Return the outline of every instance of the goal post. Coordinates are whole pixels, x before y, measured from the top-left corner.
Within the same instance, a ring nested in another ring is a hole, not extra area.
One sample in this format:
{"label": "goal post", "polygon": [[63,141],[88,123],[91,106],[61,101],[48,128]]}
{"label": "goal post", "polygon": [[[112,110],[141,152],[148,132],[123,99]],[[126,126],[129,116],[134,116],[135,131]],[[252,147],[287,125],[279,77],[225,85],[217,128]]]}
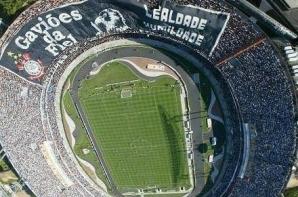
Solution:
{"label": "goal post", "polygon": [[132,89],[130,88],[124,88],[126,89],[122,89],[121,92],[121,98],[128,98],[132,97]]}

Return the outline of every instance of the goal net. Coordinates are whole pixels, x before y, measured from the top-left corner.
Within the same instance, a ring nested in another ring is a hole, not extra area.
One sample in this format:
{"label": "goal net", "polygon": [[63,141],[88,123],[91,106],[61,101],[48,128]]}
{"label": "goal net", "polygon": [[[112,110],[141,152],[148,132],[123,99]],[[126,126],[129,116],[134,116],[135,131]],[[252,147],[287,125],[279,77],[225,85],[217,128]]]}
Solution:
{"label": "goal net", "polygon": [[132,89],[122,89],[121,92],[121,98],[128,98],[132,97]]}

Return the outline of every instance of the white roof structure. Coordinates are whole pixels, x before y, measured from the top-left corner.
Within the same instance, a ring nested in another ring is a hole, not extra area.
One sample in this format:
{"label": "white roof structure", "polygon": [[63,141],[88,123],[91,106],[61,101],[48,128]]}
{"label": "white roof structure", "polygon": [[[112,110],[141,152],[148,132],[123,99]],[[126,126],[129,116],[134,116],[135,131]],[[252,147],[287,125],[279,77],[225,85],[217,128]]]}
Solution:
{"label": "white roof structure", "polygon": [[293,50],[292,46],[287,46],[283,48],[285,49],[284,50],[288,51],[289,50]]}
{"label": "white roof structure", "polygon": [[298,8],[298,1],[296,0],[284,0],[289,6],[291,8]]}

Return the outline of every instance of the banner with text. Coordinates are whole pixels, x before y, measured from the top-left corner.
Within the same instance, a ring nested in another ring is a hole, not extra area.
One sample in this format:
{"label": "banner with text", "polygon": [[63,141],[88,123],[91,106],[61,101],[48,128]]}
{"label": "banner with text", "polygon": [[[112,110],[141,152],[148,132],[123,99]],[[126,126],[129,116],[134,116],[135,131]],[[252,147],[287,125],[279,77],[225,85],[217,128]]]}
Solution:
{"label": "banner with text", "polygon": [[109,33],[119,33],[131,30],[140,32],[151,31],[182,41],[201,51],[207,55],[211,55],[219,41],[229,20],[229,14],[212,10],[204,9],[199,7],[178,5],[169,1],[164,1],[161,5],[154,9],[149,9],[145,1],[125,0],[116,0],[112,1],[102,0],[88,0],[54,9],[42,14],[28,22],[13,38],[6,48],[1,49],[0,65],[5,67],[12,71],[29,80],[39,82],[46,72],[47,66],[61,53],[68,47],[70,47],[84,38],[101,37]]}

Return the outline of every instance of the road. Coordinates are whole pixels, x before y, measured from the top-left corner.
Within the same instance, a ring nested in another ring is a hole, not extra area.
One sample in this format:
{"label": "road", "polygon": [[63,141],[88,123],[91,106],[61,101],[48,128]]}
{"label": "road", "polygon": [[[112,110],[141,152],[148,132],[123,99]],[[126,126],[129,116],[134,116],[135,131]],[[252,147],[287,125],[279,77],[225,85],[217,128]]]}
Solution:
{"label": "road", "polygon": [[[78,91],[81,81],[85,79],[90,73],[94,69],[91,64],[96,61],[99,66],[109,61],[116,59],[127,57],[142,57],[152,59],[163,62],[173,67],[179,74],[185,83],[186,87],[188,91],[188,99],[190,111],[190,125],[193,132],[193,143],[194,161],[195,171],[194,175],[195,181],[194,191],[189,195],[193,197],[199,194],[205,185],[203,176],[204,172],[204,164],[202,158],[203,158],[202,154],[198,150],[198,146],[203,143],[203,139],[202,132],[200,128],[200,123],[198,115],[200,108],[199,91],[192,79],[190,77],[176,61],[165,55],[161,52],[155,49],[144,47],[132,46],[108,50],[99,54],[95,57],[86,62],[84,66],[82,66],[75,78],[73,84],[71,88],[71,95],[73,100],[77,107],[77,109],[85,126],[88,135],[93,145],[98,159],[101,165],[104,169],[106,176],[112,189],[112,192],[114,195],[121,196],[121,195],[117,188],[109,171],[109,169],[104,160],[102,156],[102,152],[95,139],[93,132],[89,123],[85,115],[81,105],[79,101],[78,95]],[[150,77],[141,75],[141,78],[145,78],[150,80]],[[135,71],[133,66],[130,68]],[[140,75],[142,73],[136,72]]]}

